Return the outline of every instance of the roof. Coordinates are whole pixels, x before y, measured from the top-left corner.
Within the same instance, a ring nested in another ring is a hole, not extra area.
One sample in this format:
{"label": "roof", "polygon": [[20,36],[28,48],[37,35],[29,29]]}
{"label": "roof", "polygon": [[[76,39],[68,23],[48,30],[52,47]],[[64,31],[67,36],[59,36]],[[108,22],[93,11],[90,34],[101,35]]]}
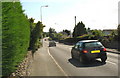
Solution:
{"label": "roof", "polygon": [[83,41],[78,41],[81,42],[95,42],[99,40],[81,40]]}

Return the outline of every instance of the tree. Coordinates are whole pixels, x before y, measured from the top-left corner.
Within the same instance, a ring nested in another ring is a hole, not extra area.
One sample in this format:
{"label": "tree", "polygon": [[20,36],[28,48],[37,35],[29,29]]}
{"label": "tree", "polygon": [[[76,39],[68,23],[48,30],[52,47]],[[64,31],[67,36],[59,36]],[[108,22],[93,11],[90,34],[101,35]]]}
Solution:
{"label": "tree", "polygon": [[63,35],[62,33],[57,33],[57,36],[58,40],[61,40]]}
{"label": "tree", "polygon": [[31,33],[34,27],[35,27],[34,24],[34,19],[32,18],[29,19],[30,25],[30,29]]}
{"label": "tree", "polygon": [[111,41],[113,40],[117,41],[115,40],[118,40],[118,37],[117,30],[113,30],[110,35],[111,37]]}
{"label": "tree", "polygon": [[87,34],[87,32],[85,26],[82,21],[78,23],[75,27],[73,33],[73,37],[81,36],[82,35]]}
{"label": "tree", "polygon": [[31,33],[31,37],[29,49],[33,51],[33,53],[38,49],[40,42],[39,44],[39,39],[40,39],[43,32],[43,25],[39,20],[38,22],[33,29]]}
{"label": "tree", "polygon": [[43,32],[44,37],[48,37],[49,36],[49,32]]}
{"label": "tree", "polygon": [[49,37],[53,39],[56,39],[56,32],[54,28],[50,28],[49,31]]}
{"label": "tree", "polygon": [[94,34],[94,39],[100,39],[103,35],[102,31],[100,30],[91,30],[92,34],[93,36]]}
{"label": "tree", "polygon": [[91,31],[91,30],[88,26],[88,28],[86,30],[89,35]]}
{"label": "tree", "polygon": [[66,29],[62,31],[66,33],[67,33],[68,37],[69,36],[71,32],[69,30]]}
{"label": "tree", "polygon": [[56,33],[56,32],[54,28],[50,28],[49,31],[50,35],[52,33]]}

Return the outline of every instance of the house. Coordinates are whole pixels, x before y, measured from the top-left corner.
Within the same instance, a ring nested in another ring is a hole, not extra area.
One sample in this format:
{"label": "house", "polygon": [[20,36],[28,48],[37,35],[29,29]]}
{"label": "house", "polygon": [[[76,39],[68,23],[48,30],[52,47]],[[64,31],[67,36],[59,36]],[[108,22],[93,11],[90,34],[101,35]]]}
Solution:
{"label": "house", "polygon": [[105,29],[104,28],[103,33],[105,36],[109,35],[114,31],[117,35],[117,29]]}

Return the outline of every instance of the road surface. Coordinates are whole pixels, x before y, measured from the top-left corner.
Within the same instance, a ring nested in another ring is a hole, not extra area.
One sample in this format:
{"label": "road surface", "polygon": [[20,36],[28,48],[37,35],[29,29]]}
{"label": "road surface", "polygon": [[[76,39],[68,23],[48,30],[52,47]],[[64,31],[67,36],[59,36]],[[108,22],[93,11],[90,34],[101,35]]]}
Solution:
{"label": "road surface", "polygon": [[118,54],[111,53],[107,53],[108,57],[107,62],[106,60],[106,64],[101,63],[101,61],[102,60],[98,59],[96,61],[89,64],[81,64],[78,60],[72,59],[71,58],[71,51],[70,53],[72,46],[65,45],[63,44],[57,43],[57,46],[55,47],[48,47],[48,43],[49,43],[48,41],[44,41],[44,46],[37,51],[34,56],[34,60],[33,62],[31,76],[118,76]]}

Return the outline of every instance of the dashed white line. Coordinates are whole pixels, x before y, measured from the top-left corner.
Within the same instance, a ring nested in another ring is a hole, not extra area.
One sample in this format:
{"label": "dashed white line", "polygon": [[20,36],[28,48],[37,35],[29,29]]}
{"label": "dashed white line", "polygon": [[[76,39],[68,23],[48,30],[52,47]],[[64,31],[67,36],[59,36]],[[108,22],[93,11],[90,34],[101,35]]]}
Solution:
{"label": "dashed white line", "polygon": [[57,62],[51,54],[50,53],[48,48],[48,53],[55,63],[58,67],[63,73],[67,78],[69,78],[67,74],[65,72]]}

